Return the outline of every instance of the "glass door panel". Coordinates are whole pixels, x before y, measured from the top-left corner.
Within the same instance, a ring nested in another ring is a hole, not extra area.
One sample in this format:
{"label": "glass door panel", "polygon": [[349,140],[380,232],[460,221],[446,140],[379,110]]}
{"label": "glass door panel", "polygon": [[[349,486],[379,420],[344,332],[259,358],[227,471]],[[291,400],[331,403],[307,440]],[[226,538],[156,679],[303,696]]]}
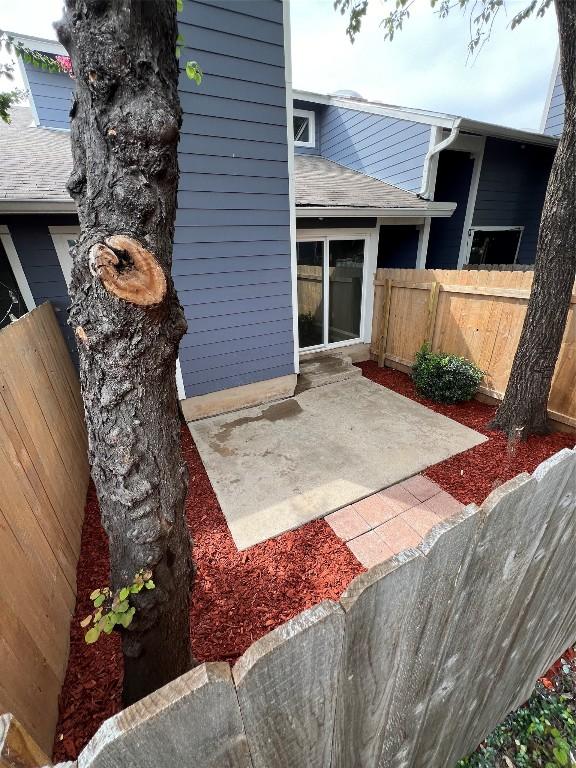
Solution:
{"label": "glass door panel", "polygon": [[297,279],[299,339],[300,349],[324,344],[324,240],[317,241],[303,241],[297,242]]}
{"label": "glass door panel", "polygon": [[328,289],[329,298],[328,305],[328,343],[342,342],[359,338],[361,321],[363,283],[364,251],[365,239],[351,240],[331,240],[329,242]]}

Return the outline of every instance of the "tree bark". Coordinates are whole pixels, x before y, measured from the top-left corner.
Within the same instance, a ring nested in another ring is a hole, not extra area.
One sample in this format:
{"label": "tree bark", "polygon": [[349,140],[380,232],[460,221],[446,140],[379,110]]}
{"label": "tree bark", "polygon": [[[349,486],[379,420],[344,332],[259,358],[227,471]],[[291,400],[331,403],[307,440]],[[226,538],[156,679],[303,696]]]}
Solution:
{"label": "tree bark", "polygon": [[560,65],[565,94],[565,114],[563,131],[552,167],[542,214],[535,265],[533,286],[519,343],[515,356],[504,398],[490,426],[504,431],[511,437],[527,438],[530,433],[543,433],[549,431],[547,408],[553,375],[560,350],[576,274],[576,109],[576,2],[572,0],[555,0],[560,42]]}
{"label": "tree bark", "polygon": [[89,438],[89,455],[105,530],[109,538],[112,588],[130,585],[139,569],[151,568],[156,588],[131,597],[137,609],[132,625],[122,633],[125,660],[124,699],[128,705],[188,670],[191,665],[189,634],[189,593],[192,581],[191,547],[184,516],[187,475],[181,451],[175,368],[179,343],[187,325],[170,276],[178,179],[177,146],[181,117],[177,88],[178,68],[175,56],[177,29],[175,0],[67,0],[63,18],[56,26],[59,39],[70,53],[77,85],[71,115],[73,169],[68,188],[77,205],[82,234],[73,252],[70,320],[78,341],[81,383]]}

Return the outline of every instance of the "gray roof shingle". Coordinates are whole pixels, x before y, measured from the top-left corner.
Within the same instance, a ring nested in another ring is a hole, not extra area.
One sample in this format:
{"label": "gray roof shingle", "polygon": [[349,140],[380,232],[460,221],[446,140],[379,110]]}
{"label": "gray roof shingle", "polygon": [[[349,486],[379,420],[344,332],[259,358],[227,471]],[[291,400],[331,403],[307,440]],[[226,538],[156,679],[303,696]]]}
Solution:
{"label": "gray roof shingle", "polygon": [[412,208],[419,210],[426,209],[427,203],[416,195],[389,184],[344,167],[338,164],[315,155],[295,155],[295,194],[297,207],[364,208],[379,209]]}
{"label": "gray roof shingle", "polygon": [[72,162],[69,132],[34,126],[30,107],[17,107],[11,109],[11,123],[7,124],[0,120],[0,200],[65,202],[70,203],[71,199],[66,189],[66,184],[72,168]]}

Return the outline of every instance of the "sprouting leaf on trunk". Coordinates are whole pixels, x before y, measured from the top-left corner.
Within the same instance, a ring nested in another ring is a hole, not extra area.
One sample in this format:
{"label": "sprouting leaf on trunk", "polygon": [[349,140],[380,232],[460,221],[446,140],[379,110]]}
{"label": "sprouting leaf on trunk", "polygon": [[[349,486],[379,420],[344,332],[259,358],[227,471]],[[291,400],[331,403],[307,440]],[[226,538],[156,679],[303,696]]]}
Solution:
{"label": "sprouting leaf on trunk", "polygon": [[114,629],[118,625],[125,629],[131,624],[137,608],[130,605],[130,595],[140,593],[143,589],[150,590],[155,588],[152,569],[142,568],[135,574],[132,584],[124,586],[114,592],[108,587],[96,588],[90,595],[95,611],[83,619],[80,623],[83,628],[93,625],[85,635],[85,642],[94,643],[102,633],[109,635]]}
{"label": "sprouting leaf on trunk", "polygon": [[203,74],[202,70],[199,65],[196,61],[187,61],[185,69],[186,73],[189,79],[193,80],[198,86],[202,82]]}

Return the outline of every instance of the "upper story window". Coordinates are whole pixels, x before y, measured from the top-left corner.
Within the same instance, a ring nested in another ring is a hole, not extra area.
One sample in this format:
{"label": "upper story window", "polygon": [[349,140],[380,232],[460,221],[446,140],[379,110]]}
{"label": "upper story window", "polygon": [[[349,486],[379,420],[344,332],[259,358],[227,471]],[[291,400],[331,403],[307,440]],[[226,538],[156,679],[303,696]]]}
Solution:
{"label": "upper story window", "polygon": [[295,146],[306,147],[315,147],[315,115],[313,111],[294,109],[293,114],[294,141]]}

